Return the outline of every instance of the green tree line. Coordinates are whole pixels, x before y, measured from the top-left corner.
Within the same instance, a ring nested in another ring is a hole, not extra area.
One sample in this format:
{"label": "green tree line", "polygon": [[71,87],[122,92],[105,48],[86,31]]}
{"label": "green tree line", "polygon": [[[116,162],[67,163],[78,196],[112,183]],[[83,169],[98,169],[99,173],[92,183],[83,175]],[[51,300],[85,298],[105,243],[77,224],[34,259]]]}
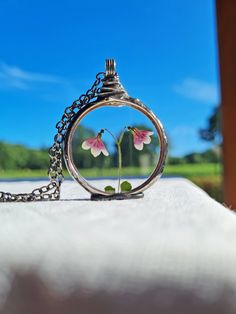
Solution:
{"label": "green tree line", "polygon": [[[48,149],[31,149],[23,145],[17,145],[4,142],[0,142],[0,170],[30,169],[47,169],[49,165]],[[79,125],[73,139],[73,158],[76,166],[81,169],[85,168],[102,167],[108,168],[109,167],[117,167],[117,151],[114,142],[113,152],[107,158],[102,154],[96,158],[92,156],[89,150],[83,150],[81,146],[83,140],[96,136],[96,133],[92,129]],[[150,165],[154,163],[156,154],[155,152],[158,141],[156,136],[152,136],[152,141],[149,145],[145,145],[143,150],[140,152],[133,147],[133,141],[131,132],[127,132],[124,136],[122,144],[123,160],[123,167],[134,166],[140,166],[142,161],[142,156],[146,156]],[[140,125],[139,128],[148,129],[144,126]]]}
{"label": "green tree line", "polygon": [[31,149],[26,147],[22,145],[18,145],[10,144],[4,142],[0,142],[0,170],[23,169],[46,169],[49,164],[49,159],[47,149]]}
{"label": "green tree line", "polygon": [[[0,141],[0,170],[31,169],[48,169],[49,164],[48,148],[36,149],[31,149],[25,146],[6,143]],[[81,169],[86,168],[100,167],[108,168],[117,166],[117,151],[114,143],[113,153],[106,157],[101,154],[98,158],[94,158],[88,150],[83,150],[81,146],[83,140],[91,137],[95,137],[96,133],[91,129],[81,125],[77,129],[73,141],[73,156],[76,166]],[[145,164],[151,166],[156,162],[158,145],[158,138],[154,134],[152,137],[152,142],[148,145],[144,145],[144,149],[142,151],[138,151],[134,148],[132,135],[130,132],[126,132],[123,139],[121,148],[123,153],[123,167],[130,167],[128,166],[138,167],[142,166],[145,159]],[[168,163],[173,165],[177,164],[192,163],[214,163],[219,161],[219,152],[215,149],[210,149],[202,153],[194,153],[188,154],[182,157],[168,157]],[[147,129],[147,127],[143,125],[139,125],[138,128],[143,129]],[[216,119],[210,119],[211,123],[214,124]],[[215,129],[210,125],[210,130]],[[203,134],[206,134],[207,129]],[[209,135],[207,139],[209,141]]]}

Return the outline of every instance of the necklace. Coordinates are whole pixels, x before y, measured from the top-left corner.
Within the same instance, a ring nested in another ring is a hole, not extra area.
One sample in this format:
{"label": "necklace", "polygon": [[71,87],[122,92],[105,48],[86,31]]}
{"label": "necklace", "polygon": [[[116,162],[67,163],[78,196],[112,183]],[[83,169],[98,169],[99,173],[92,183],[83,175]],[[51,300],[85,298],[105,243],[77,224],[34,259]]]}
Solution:
{"label": "necklace", "polygon": [[[115,67],[115,61],[109,58],[106,62],[106,71],[98,73],[95,81],[90,89],[73,102],[71,106],[66,107],[61,119],[56,125],[57,132],[54,138],[54,142],[52,146],[49,150],[50,164],[48,172],[50,182],[48,184],[35,189],[30,193],[14,194],[0,191],[0,202],[24,202],[50,200],[59,200],[61,188],[64,179],[62,165],[63,156],[70,175],[92,195],[91,200],[112,199],[139,198],[143,196],[143,191],[152,185],[161,175],[163,171],[167,154],[167,139],[162,124],[151,110],[143,104],[140,100],[130,97],[120,82]],[[74,162],[72,141],[77,128],[83,118],[91,112],[99,108],[104,108],[107,107],[128,107],[137,110],[148,118],[155,130],[159,140],[159,156],[154,169],[148,178],[134,189],[128,181],[121,182],[121,145],[125,132],[132,133],[134,140],[134,145],[137,150],[141,150],[144,144],[150,143],[153,132],[146,130],[139,130],[133,126],[126,126],[120,137],[116,138],[108,129],[101,129],[97,136],[84,141],[82,147],[86,150],[91,149],[91,153],[96,157],[101,153],[107,157],[108,152],[101,138],[106,131],[112,135],[116,143],[118,150],[119,167],[118,171],[119,175],[117,192],[113,187],[108,186],[103,190],[93,186],[81,175]]]}

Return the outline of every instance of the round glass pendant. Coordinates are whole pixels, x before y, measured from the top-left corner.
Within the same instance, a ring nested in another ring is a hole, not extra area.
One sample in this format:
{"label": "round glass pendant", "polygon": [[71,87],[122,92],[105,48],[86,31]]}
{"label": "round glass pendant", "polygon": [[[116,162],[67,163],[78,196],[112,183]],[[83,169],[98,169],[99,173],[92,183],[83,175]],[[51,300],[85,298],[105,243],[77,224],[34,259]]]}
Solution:
{"label": "round glass pendant", "polygon": [[[106,61],[106,70],[102,86],[99,90],[97,99],[81,108],[69,126],[65,139],[64,154],[65,162],[68,170],[72,177],[88,191],[92,194],[92,199],[114,199],[137,198],[143,196],[143,191],[152,185],[161,175],[163,171],[167,154],[167,139],[163,127],[161,123],[152,111],[139,100],[129,96],[121,84],[118,76],[115,70],[115,61],[111,59]],[[103,180],[90,180],[91,177],[96,177],[103,178]]]}

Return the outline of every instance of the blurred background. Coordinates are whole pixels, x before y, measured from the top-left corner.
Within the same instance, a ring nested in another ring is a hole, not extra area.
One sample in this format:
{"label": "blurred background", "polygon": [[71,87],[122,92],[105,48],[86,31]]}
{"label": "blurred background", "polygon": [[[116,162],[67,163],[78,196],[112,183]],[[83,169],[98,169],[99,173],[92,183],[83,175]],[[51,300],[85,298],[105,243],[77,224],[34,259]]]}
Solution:
{"label": "blurred background", "polygon": [[[47,151],[54,139],[56,122],[60,119],[65,107],[70,104],[89,88],[93,83],[96,73],[104,70],[104,59],[115,58],[117,63],[117,70],[124,86],[132,97],[138,97],[153,110],[164,124],[170,143],[168,163],[164,176],[180,176],[188,178],[197,184],[218,201],[223,201],[222,186],[222,157],[221,148],[222,144],[220,116],[220,101],[218,65],[215,4],[213,0],[201,0],[195,1],[181,0],[121,1],[117,2],[105,1],[53,1],[2,0],[0,6],[0,28],[1,38],[0,61],[0,180],[36,179],[46,177],[49,159]],[[100,126],[95,118],[89,127],[95,132]],[[84,175],[94,177],[94,172],[84,171]],[[122,121],[122,112],[117,116],[117,120]],[[110,120],[110,127],[117,122]],[[83,167],[89,169],[87,165],[79,165]],[[142,162],[138,159],[137,166]]]}

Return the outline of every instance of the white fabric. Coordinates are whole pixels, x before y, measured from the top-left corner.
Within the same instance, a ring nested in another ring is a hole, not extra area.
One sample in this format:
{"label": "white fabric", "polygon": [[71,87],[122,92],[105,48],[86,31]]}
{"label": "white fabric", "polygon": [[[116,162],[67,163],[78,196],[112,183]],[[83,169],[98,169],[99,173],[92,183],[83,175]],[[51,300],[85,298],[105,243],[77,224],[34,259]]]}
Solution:
{"label": "white fabric", "polygon": [[[162,179],[145,193],[144,199],[133,200],[93,202],[89,200],[89,195],[74,181],[65,182],[63,186],[62,200],[58,202],[18,203],[0,203],[0,301],[2,309],[1,313],[27,313],[34,314],[39,312],[19,312],[22,303],[31,310],[30,302],[37,294],[40,303],[44,304],[43,313],[97,313],[156,313],[161,310],[167,313],[214,313],[236,313],[236,219],[235,214],[209,197],[206,193],[185,179]],[[13,192],[28,192],[44,182],[21,182],[19,183],[0,183],[0,190],[7,190]],[[55,307],[55,301],[63,297],[71,308]],[[82,311],[73,312],[73,303],[77,309],[81,306]],[[27,287],[31,287],[31,295],[27,298]],[[46,300],[42,292],[42,285],[47,293]],[[107,182],[101,181],[98,183],[104,186]],[[53,291],[53,299],[47,296]]]}

